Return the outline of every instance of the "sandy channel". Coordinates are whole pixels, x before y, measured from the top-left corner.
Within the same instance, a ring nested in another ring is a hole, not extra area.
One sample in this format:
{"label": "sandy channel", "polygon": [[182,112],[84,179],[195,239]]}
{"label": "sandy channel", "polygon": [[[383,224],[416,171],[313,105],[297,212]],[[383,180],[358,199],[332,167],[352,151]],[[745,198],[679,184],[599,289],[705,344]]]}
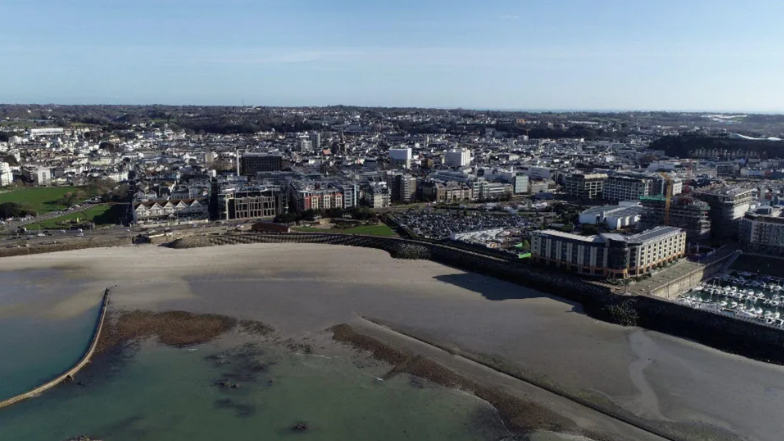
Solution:
{"label": "sandy channel", "polygon": [[[360,314],[374,318],[445,347],[451,346],[509,362],[535,378],[599,402],[610,402],[657,425],[667,425],[687,435],[705,426],[735,434],[737,438],[764,441],[777,439],[784,430],[784,420],[777,418],[784,406],[784,372],[782,368],[729,355],[687,341],[635,328],[625,328],[596,321],[582,314],[579,306],[532,290],[430,262],[394,260],[380,250],[309,244],[256,244],[180,250],[149,246],[84,250],[1,259],[1,270],[58,269],[65,278],[87,279],[84,292],[59,299],[51,308],[59,316],[78,313],[94,305],[94,297],[86,293],[113,285],[113,308],[187,311],[222,314],[242,319],[260,320],[293,337],[313,336],[336,324],[361,322]],[[580,427],[628,435],[630,428],[580,407],[553,409],[571,419]],[[565,406],[544,395],[534,398],[551,406]]]}

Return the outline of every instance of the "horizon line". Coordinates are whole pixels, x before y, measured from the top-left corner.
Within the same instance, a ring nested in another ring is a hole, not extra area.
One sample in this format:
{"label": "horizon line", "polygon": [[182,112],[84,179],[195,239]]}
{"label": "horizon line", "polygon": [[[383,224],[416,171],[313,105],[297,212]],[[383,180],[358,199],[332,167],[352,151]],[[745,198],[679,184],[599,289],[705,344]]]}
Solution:
{"label": "horizon line", "polygon": [[407,109],[436,110],[455,110],[497,112],[542,113],[643,113],[648,112],[704,114],[708,113],[729,114],[784,115],[784,110],[743,110],[691,109],[687,110],[659,109],[601,109],[579,108],[509,108],[471,107],[405,106],[337,104],[315,105],[287,105],[227,104],[179,104],[157,103],[136,104],[120,103],[37,103],[33,102],[27,103],[0,102],[0,106],[67,106],[78,107],[99,106],[122,107],[146,107],[153,106],[176,107],[217,107],[240,108],[275,108],[292,109],[315,108],[352,107],[358,108]]}

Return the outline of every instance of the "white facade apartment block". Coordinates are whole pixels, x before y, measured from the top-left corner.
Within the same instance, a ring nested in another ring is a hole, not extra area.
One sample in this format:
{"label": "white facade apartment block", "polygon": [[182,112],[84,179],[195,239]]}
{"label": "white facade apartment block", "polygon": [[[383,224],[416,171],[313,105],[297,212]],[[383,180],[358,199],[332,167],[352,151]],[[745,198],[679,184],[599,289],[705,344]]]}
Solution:
{"label": "white facade apartment block", "polygon": [[463,167],[469,165],[471,162],[471,151],[467,149],[461,149],[459,150],[455,150],[449,151],[445,153],[445,165],[449,167]]}
{"label": "white facade apartment block", "polygon": [[6,186],[10,185],[13,181],[13,174],[9,164],[4,162],[0,162],[0,186]]}

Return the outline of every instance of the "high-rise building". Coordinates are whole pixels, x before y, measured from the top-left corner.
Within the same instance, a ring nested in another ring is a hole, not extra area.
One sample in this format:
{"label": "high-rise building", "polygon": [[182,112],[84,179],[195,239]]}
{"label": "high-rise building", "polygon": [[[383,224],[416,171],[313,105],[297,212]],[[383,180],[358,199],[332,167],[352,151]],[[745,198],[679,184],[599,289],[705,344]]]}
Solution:
{"label": "high-rise building", "polygon": [[274,154],[262,153],[246,153],[241,156],[240,163],[240,169],[239,173],[244,176],[254,176],[259,172],[281,171],[282,167],[282,156]]}
{"label": "high-rise building", "polygon": [[408,203],[416,199],[417,181],[415,177],[405,174],[394,174],[388,182],[390,190],[391,199],[396,202]]}
{"label": "high-rise building", "polygon": [[710,207],[709,216],[711,223],[711,235],[714,240],[721,241],[732,240],[738,238],[738,229],[740,220],[750,208],[754,198],[754,189],[747,189],[736,187],[725,187],[721,189],[695,193],[696,197],[708,203]]}
{"label": "high-rise building", "polygon": [[398,168],[409,169],[410,167],[412,156],[412,148],[401,148],[399,149],[390,149],[389,154],[391,166],[394,168]]}
{"label": "high-rise building", "polygon": [[567,194],[572,197],[582,200],[604,199],[604,186],[608,176],[605,174],[599,173],[591,174],[575,173],[566,176],[565,183],[565,189]]}
{"label": "high-rise building", "polygon": [[472,159],[470,150],[464,148],[459,150],[452,150],[445,153],[445,160],[444,162],[447,167],[464,167],[470,165]]}
{"label": "high-rise building", "polygon": [[310,135],[310,140],[312,148],[317,151],[321,149],[322,145],[321,133],[319,132],[315,132]]}
{"label": "high-rise building", "polygon": [[314,151],[314,146],[312,140],[313,139],[302,137],[297,140],[297,148],[299,152],[305,153],[309,153],[313,151]]}

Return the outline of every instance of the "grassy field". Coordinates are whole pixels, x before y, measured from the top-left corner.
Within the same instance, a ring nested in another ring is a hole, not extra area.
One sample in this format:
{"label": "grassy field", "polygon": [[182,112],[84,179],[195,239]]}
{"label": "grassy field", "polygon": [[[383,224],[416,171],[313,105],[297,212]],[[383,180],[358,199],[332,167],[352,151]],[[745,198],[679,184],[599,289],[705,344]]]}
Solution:
{"label": "grassy field", "polygon": [[327,229],[308,227],[296,227],[292,229],[296,231],[324,233],[351,234],[359,234],[385,237],[398,236],[391,228],[384,224],[380,225],[369,225],[361,226],[345,229]]}
{"label": "grassy field", "polygon": [[93,222],[97,226],[117,224],[118,215],[123,215],[125,205],[121,205],[111,206],[113,205],[99,205],[88,209],[82,212],[72,213],[35,224],[27,226],[28,230],[60,229],[65,227],[61,223],[78,219],[84,222]]}
{"label": "grassy field", "polygon": [[79,187],[49,187],[47,188],[27,188],[6,192],[0,193],[0,203],[11,202],[17,202],[41,214],[53,211],[62,210],[68,207],[59,204],[58,202],[66,193],[70,192],[77,191]]}

